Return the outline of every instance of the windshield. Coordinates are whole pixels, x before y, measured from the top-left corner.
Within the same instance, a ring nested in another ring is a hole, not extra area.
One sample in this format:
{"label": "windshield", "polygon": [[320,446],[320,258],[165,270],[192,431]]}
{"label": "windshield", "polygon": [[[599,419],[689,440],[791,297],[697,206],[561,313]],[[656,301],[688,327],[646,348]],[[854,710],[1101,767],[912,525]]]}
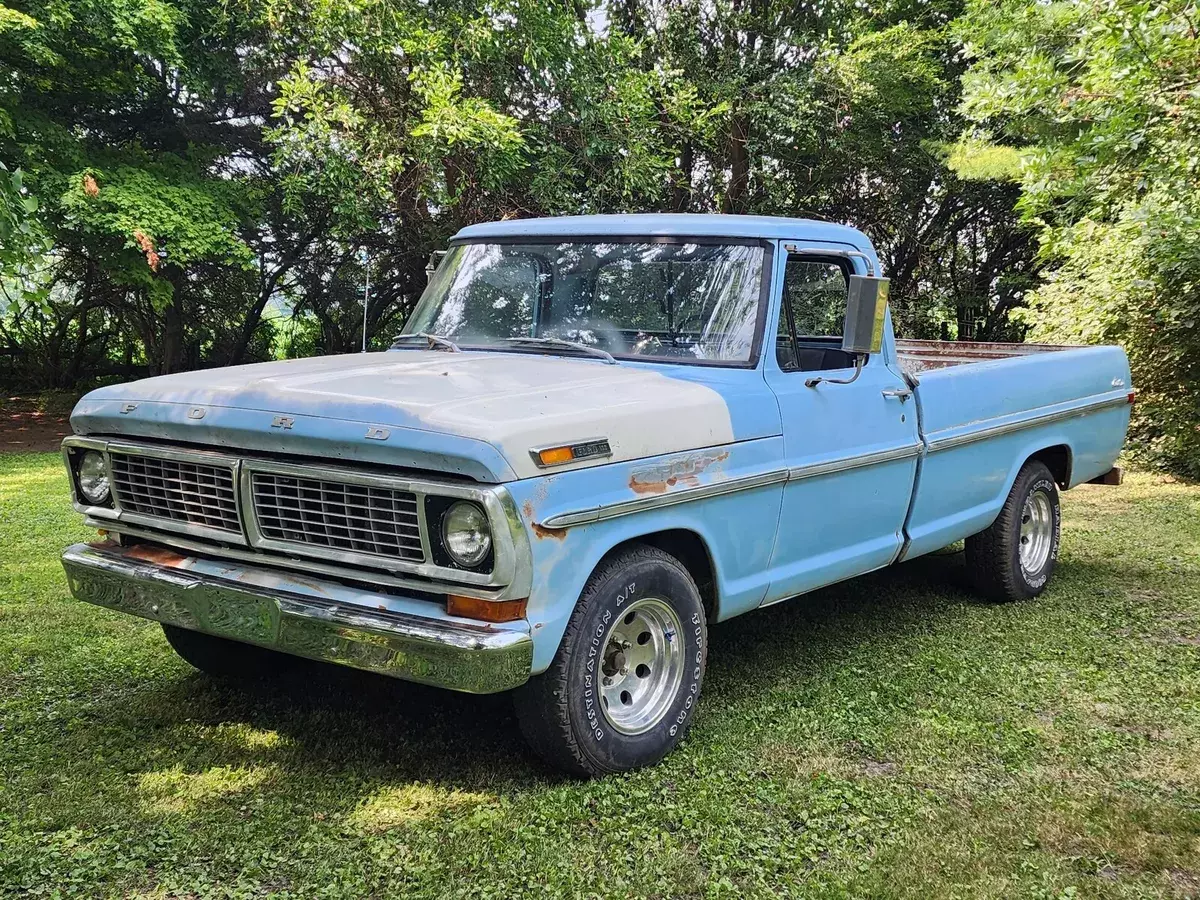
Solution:
{"label": "windshield", "polygon": [[618,358],[647,358],[686,362],[743,364],[751,362],[762,291],[764,250],[761,245],[593,241],[581,242],[514,244],[472,243],[453,246],[421,298],[403,333],[447,337],[462,347],[564,353],[572,348],[547,339],[540,344],[513,339],[540,338],[574,342],[605,351]]}

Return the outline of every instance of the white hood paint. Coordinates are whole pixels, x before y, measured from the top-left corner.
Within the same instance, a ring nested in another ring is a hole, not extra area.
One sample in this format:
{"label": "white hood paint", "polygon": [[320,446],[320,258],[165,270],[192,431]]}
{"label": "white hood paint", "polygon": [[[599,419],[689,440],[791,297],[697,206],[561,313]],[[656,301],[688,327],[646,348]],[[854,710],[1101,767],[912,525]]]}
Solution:
{"label": "white hood paint", "polygon": [[105,399],[166,402],[260,410],[268,413],[319,416],[456,435],[488,442],[501,451],[519,478],[542,474],[529,453],[532,448],[567,444],[593,438],[608,438],[613,452],[611,459],[586,461],[554,469],[563,470],[725,444],[735,440],[729,412],[724,398],[712,388],[641,367],[606,364],[598,360],[527,354],[406,350],[275,362],[158,377],[102,390]]}

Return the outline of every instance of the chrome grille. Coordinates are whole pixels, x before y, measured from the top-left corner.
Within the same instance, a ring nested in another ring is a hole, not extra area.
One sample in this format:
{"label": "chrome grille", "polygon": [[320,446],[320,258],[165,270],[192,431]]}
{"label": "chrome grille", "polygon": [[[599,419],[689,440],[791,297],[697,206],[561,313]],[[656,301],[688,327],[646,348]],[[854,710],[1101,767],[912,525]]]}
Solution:
{"label": "chrome grille", "polygon": [[240,535],[241,531],[237,507],[233,474],[230,467],[124,453],[115,451],[110,454],[114,490],[121,509],[132,513],[218,529]]}
{"label": "chrome grille", "polygon": [[259,530],[264,538],[349,551],[409,561],[424,561],[420,532],[417,496],[410,491],[256,471],[251,476],[252,497]]}

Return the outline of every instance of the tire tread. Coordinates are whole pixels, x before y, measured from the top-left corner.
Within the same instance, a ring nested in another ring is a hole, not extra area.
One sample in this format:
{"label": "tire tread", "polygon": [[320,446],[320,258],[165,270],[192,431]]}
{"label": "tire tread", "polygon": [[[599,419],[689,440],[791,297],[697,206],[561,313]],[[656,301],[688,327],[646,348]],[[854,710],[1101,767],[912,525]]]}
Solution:
{"label": "tire tread", "polygon": [[167,624],[161,622],[164,635],[172,649],[183,659],[195,668],[217,678],[240,680],[261,680],[286,671],[294,664],[292,657],[277,651]]}
{"label": "tire tread", "polygon": [[993,602],[1011,602],[1028,598],[1028,594],[1018,579],[1017,568],[1013,563],[1015,549],[1012,540],[1014,529],[1022,513],[1028,484],[1044,476],[1053,482],[1053,475],[1045,464],[1036,459],[1027,461],[1019,472],[996,520],[986,529],[967,538],[965,542],[965,560],[969,576],[977,591]]}
{"label": "tire tread", "polygon": [[678,559],[662,550],[646,544],[637,544],[603,561],[592,574],[569,620],[553,661],[545,672],[532,678],[514,692],[514,703],[521,732],[527,743],[544,762],[567,773],[582,777],[595,777],[610,773],[609,769],[599,764],[583,752],[572,727],[567,689],[568,665],[572,650],[579,640],[588,609],[602,583],[632,563],[649,562],[673,566],[691,582],[692,576]]}

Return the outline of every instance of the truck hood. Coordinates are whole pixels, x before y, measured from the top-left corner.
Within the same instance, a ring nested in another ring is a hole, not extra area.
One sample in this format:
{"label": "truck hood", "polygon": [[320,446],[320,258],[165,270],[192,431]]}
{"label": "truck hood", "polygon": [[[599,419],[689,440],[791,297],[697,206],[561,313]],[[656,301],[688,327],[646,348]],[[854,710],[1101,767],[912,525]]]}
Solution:
{"label": "truck hood", "polygon": [[356,460],[458,473],[483,481],[506,481],[540,474],[529,451],[534,448],[560,445],[607,437],[613,457],[562,466],[567,469],[725,444],[735,440],[728,403],[699,367],[650,367],[606,364],[602,361],[527,354],[406,350],[274,362],[164,376],[98,389],[81,400],[71,418],[76,432],[125,435],[263,451]]}

